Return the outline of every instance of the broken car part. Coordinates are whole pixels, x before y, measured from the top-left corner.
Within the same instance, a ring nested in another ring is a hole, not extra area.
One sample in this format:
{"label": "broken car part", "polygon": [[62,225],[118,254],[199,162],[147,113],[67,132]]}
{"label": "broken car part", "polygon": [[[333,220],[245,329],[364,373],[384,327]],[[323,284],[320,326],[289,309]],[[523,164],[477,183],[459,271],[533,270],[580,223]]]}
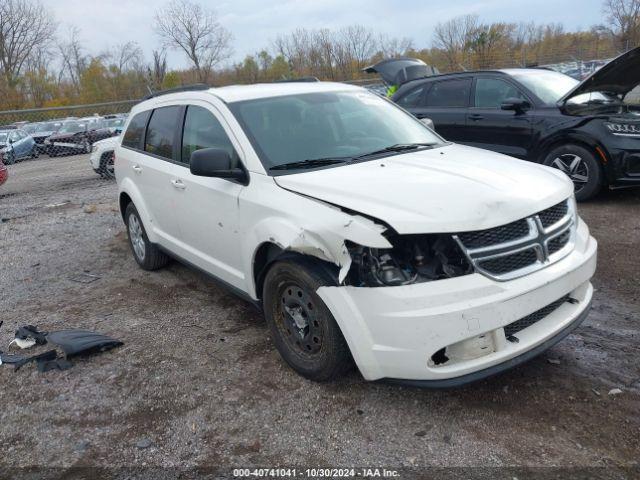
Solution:
{"label": "broken car part", "polygon": [[[274,341],[284,360],[299,373],[313,380],[330,380],[341,374],[352,358],[367,381],[388,378],[420,382],[427,386],[444,386],[478,379],[510,367],[541,352],[578,325],[588,313],[593,290],[590,281],[595,269],[597,244],[573,209],[573,184],[562,172],[475,148],[448,143],[409,114],[379,96],[356,86],[325,82],[283,83],[173,92],[169,103],[161,93],[133,107],[121,144],[116,145],[116,173],[121,211],[134,260],[145,270],[156,270],[168,264],[169,255],[204,271],[262,307]],[[177,141],[188,142],[206,125],[216,125],[220,136],[193,153],[163,145],[145,145],[144,132],[168,127]],[[558,302],[567,295],[578,303]],[[423,144],[429,148],[403,148]]]}

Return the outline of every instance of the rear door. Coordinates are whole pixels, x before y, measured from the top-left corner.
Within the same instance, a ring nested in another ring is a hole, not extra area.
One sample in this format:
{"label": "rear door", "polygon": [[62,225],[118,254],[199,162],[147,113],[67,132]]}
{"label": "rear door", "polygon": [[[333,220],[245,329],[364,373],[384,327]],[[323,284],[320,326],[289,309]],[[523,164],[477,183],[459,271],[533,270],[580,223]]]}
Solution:
{"label": "rear door", "polygon": [[187,107],[184,117],[179,158],[181,167],[175,171],[172,180],[177,207],[179,225],[184,243],[181,247],[180,256],[229,284],[242,289],[246,288],[240,248],[242,240],[239,222],[238,199],[244,185],[228,179],[203,177],[192,175],[189,169],[190,156],[194,151],[206,148],[218,148],[226,150],[236,164],[241,164],[240,147],[223,117],[214,106],[205,102],[193,100]]}
{"label": "rear door", "polygon": [[469,137],[464,142],[470,145],[523,159],[527,159],[527,155],[532,146],[532,129],[531,116],[526,112],[518,112],[501,110],[502,103],[509,98],[516,98],[531,101],[516,85],[507,79],[488,76],[477,76],[474,82],[472,106],[469,110],[467,121]]}
{"label": "rear door", "polygon": [[472,77],[455,78],[431,82],[422,99],[423,104],[420,108],[416,108],[414,114],[419,118],[427,117],[433,120],[436,131],[446,139],[451,141],[465,143],[467,138],[466,125],[472,81]]}
{"label": "rear door", "polygon": [[159,107],[149,112],[142,112],[132,119],[123,139],[122,146],[130,150],[126,156],[126,175],[131,178],[141,193],[150,222],[145,228],[154,230],[159,239],[160,244],[174,250],[179,243],[180,234],[176,214],[178,206],[171,181],[174,177],[178,152],[178,122],[184,107],[174,105]]}

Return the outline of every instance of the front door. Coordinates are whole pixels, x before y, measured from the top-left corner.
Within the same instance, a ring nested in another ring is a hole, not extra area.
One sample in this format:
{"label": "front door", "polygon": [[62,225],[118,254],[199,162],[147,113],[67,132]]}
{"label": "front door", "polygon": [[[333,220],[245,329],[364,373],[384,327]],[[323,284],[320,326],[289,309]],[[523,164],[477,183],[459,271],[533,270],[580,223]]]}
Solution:
{"label": "front door", "polygon": [[192,152],[205,148],[217,148],[227,150],[235,163],[240,163],[239,149],[233,143],[223,125],[224,121],[214,107],[204,102],[194,102],[187,107],[182,132],[180,159],[182,165],[172,179],[177,204],[178,220],[182,236],[181,254],[185,259],[236,288],[246,288],[244,274],[242,269],[241,246],[242,234],[239,223],[238,197],[245,186],[228,179],[193,176],[189,169],[189,161]]}
{"label": "front door", "polygon": [[505,111],[501,109],[502,103],[508,99],[515,98],[529,101],[522,92],[518,90],[516,86],[503,79],[487,77],[477,77],[475,83],[472,106],[469,110],[467,119],[468,135],[464,143],[481,148],[494,151],[522,159],[526,159],[532,146],[532,129],[531,116],[524,112]]}

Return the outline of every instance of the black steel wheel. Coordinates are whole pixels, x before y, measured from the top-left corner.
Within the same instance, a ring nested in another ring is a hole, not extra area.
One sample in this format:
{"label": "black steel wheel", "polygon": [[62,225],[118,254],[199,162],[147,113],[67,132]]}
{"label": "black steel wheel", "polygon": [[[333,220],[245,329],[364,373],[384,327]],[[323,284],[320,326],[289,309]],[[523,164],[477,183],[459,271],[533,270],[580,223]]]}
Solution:
{"label": "black steel wheel", "polygon": [[333,316],[317,293],[317,289],[323,286],[334,284],[324,271],[308,261],[284,260],[273,263],[265,278],[263,293],[263,303],[265,315],[276,347],[283,358],[292,368],[306,378],[317,381],[328,381],[339,377],[352,366],[351,356],[345,340]]}

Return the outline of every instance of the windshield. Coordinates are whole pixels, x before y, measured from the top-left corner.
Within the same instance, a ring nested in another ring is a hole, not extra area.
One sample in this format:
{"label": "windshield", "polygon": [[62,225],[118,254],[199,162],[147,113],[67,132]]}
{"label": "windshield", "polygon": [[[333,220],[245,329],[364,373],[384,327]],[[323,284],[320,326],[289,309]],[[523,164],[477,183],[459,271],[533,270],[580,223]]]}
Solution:
{"label": "windshield", "polygon": [[509,72],[512,76],[532,92],[546,104],[554,104],[575,87],[579,82],[575,79],[561,73],[548,70],[543,70],[535,71],[527,70],[522,72],[514,71]]}
{"label": "windshield", "polygon": [[114,128],[116,127],[120,127],[124,124],[124,120],[120,118],[115,118],[117,119],[109,119],[105,120],[105,126]]}
{"label": "windshield", "polygon": [[59,133],[76,133],[81,132],[85,130],[85,125],[80,123],[74,122],[64,123],[63,125],[59,131]]}
{"label": "windshield", "polygon": [[279,165],[310,160],[333,158],[353,158],[398,144],[444,144],[443,140],[413,117],[390,102],[372,93],[363,92],[320,92],[243,101],[230,104],[230,108],[244,129],[267,170]]}

